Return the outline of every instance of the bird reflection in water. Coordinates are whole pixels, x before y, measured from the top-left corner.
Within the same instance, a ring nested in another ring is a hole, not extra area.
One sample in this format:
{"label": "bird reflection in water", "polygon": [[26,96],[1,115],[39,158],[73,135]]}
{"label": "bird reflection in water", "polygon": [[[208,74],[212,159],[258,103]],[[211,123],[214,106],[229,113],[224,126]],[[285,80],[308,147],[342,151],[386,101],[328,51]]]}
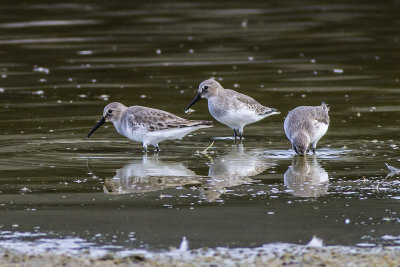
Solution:
{"label": "bird reflection in water", "polygon": [[130,163],[121,168],[116,170],[116,175],[112,178],[106,178],[104,184],[104,193],[116,194],[139,193],[144,192],[164,190],[169,188],[187,185],[195,185],[201,183],[200,178],[193,171],[189,169],[181,162],[172,162],[159,160],[157,155],[151,156],[144,155],[142,160],[137,160]]}
{"label": "bird reflection in water", "polygon": [[307,157],[299,157],[295,156],[293,159],[292,164],[288,169],[284,175],[284,183],[289,190],[292,195],[300,197],[318,197],[327,194],[329,179],[328,174],[318,163],[315,156]]}
{"label": "bird reflection in water", "polygon": [[223,193],[227,192],[226,188],[237,186],[248,183],[255,182],[251,177],[259,174],[263,172],[268,168],[272,166],[272,164],[268,163],[256,153],[247,152],[246,153],[242,143],[237,145],[232,145],[230,152],[222,156],[211,160],[211,164],[210,164],[207,182],[202,188],[202,192],[203,198],[210,202],[220,199]]}
{"label": "bird reflection in water", "polygon": [[212,159],[209,155],[207,158],[211,161],[209,169],[208,176],[201,176],[189,169],[181,162],[164,161],[159,159],[157,155],[151,156],[144,155],[142,160],[137,160],[130,163],[121,168],[116,170],[116,175],[112,178],[106,178],[104,184],[104,192],[111,194],[118,194],[139,193],[165,190],[169,188],[184,186],[194,186],[200,190],[200,198],[207,201],[214,202],[221,198],[221,195],[227,192],[226,188],[254,182],[250,177],[261,173],[271,166],[255,152],[245,152],[242,144],[237,145],[233,145],[228,154]]}

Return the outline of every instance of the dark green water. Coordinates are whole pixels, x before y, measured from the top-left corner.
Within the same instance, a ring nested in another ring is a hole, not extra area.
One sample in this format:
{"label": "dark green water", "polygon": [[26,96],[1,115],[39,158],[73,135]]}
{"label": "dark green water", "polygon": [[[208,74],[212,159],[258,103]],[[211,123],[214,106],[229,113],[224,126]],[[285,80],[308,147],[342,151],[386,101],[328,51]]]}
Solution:
{"label": "dark green water", "polygon": [[[201,1],[197,2],[181,1],[65,1],[61,3],[40,0],[35,2],[3,1],[0,7],[0,242],[44,242],[43,238],[80,238],[92,243],[88,245],[116,249],[145,248],[155,250],[177,246],[185,235],[191,247],[242,246],[248,247],[277,242],[304,244],[315,234],[329,245],[400,246],[400,184],[398,175],[386,178],[388,171],[383,163],[399,167],[400,63],[400,3],[395,1],[379,5],[372,1],[338,1],[334,4],[318,1],[296,1],[292,3],[254,3],[243,1]],[[218,138],[233,135],[229,128],[216,122],[213,128],[195,132],[182,140],[162,142],[160,155],[142,153],[141,145],[118,135],[111,124],[96,131],[89,140],[84,138],[101,116],[104,106],[113,101],[162,109],[191,119],[211,119],[205,99],[196,104],[194,114],[184,114],[185,107],[192,99],[200,82],[211,77],[218,79],[225,88],[232,88],[253,97],[266,106],[277,108],[281,113],[245,128],[243,145],[234,145],[231,139]],[[301,159],[294,155],[283,131],[283,120],[288,111],[300,105],[319,105],[323,100],[330,105],[331,126],[318,145],[317,155]],[[207,156],[199,153],[214,141]]]}

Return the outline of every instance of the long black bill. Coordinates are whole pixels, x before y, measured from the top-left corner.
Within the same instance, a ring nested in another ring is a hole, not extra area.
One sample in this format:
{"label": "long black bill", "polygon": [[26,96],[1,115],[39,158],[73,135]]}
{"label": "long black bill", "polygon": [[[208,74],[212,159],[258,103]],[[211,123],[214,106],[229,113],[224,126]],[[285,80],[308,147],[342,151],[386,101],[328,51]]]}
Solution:
{"label": "long black bill", "polygon": [[186,111],[199,100],[201,99],[201,96],[199,92],[188,106],[187,105]]}
{"label": "long black bill", "polygon": [[102,125],[105,123],[105,118],[103,117],[94,127],[89,133],[86,138],[89,138],[91,134],[95,131]]}

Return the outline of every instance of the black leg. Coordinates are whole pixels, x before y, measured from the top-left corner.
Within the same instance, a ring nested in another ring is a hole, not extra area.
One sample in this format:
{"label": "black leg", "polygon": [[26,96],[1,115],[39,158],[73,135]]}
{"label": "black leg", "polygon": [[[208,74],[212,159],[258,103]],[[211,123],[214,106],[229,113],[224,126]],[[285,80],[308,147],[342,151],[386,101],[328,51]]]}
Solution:
{"label": "black leg", "polygon": [[313,146],[312,151],[314,155],[316,154],[315,149]]}
{"label": "black leg", "polygon": [[156,149],[155,150],[157,153],[161,151],[161,150],[158,145],[158,143],[155,147]]}
{"label": "black leg", "polygon": [[233,129],[234,133],[234,144],[236,144],[237,137],[238,135],[236,129]]}

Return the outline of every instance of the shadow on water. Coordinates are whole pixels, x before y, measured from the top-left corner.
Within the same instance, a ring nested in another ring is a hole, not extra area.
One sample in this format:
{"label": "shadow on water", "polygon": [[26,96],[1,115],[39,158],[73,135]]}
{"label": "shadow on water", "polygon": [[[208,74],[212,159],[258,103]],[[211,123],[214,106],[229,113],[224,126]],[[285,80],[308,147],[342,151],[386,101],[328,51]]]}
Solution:
{"label": "shadow on water", "polygon": [[[290,3],[235,2],[96,1],[55,3],[47,0],[33,2],[1,2],[0,37],[0,205],[0,244],[58,247],[60,239],[79,250],[98,246],[106,250],[132,249],[165,250],[187,237],[191,248],[224,246],[249,247],[276,242],[306,244],[315,233],[329,245],[398,246],[400,241],[398,201],[400,186],[398,175],[389,175],[384,163],[398,167],[399,105],[399,54],[398,17],[400,5],[396,2],[379,5],[372,1],[340,1],[333,4],[310,0]],[[250,95],[266,106],[277,108],[282,113],[245,127],[243,145],[233,145],[231,129],[216,122],[213,128],[195,132],[180,140],[163,142],[160,155],[142,155],[141,146],[118,135],[112,125],[106,125],[89,140],[84,138],[98,119],[107,103],[117,101],[128,105],[140,105],[159,108],[190,119],[212,120],[205,101],[201,101],[192,114],[185,114],[184,109],[193,96],[200,81],[215,77],[223,86]],[[283,120],[288,111],[299,105],[319,105],[323,100],[330,105],[331,124],[327,133],[318,144],[317,156],[296,157],[283,131]],[[215,144],[203,153],[213,140]]]}

